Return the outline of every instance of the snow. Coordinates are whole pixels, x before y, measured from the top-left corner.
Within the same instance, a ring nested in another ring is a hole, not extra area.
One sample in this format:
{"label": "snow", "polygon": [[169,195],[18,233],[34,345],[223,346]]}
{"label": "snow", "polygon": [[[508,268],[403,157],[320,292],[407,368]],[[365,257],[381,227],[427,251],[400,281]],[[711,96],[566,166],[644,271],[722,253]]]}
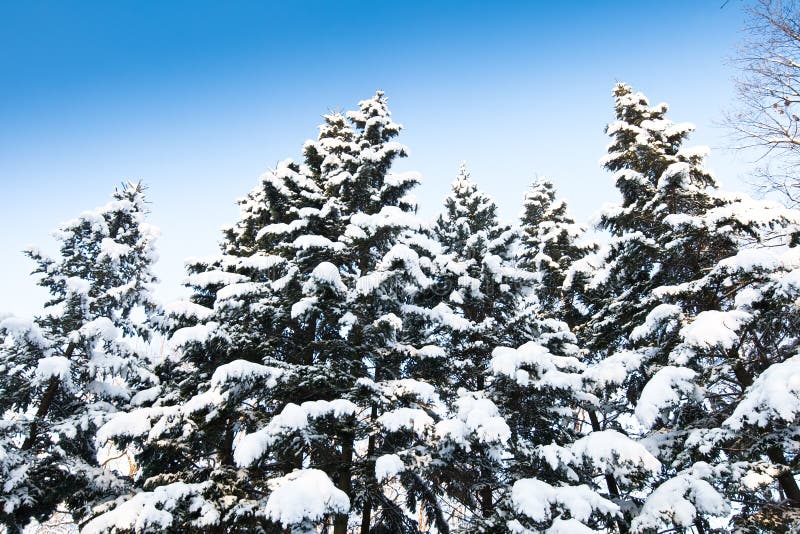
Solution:
{"label": "snow", "polygon": [[433,283],[423,272],[420,266],[420,260],[419,255],[405,244],[397,243],[385,255],[377,265],[378,270],[386,269],[390,269],[395,262],[403,262],[406,272],[412,276],[420,287],[428,287]]}
{"label": "snow", "polygon": [[420,173],[415,171],[406,171],[408,172],[394,173],[388,173],[384,180],[384,184],[393,187],[404,185],[410,183],[419,183],[422,181],[422,177]]}
{"label": "snow", "polygon": [[631,474],[636,473],[657,474],[661,468],[661,463],[641,444],[615,430],[594,431],[575,441],[570,448],[576,462],[581,463],[585,462],[599,469],[604,473],[613,475],[619,482],[628,483],[631,479]]}
{"label": "snow", "polygon": [[662,410],[676,406],[680,401],[682,395],[697,396],[697,389],[693,381],[697,373],[689,368],[670,366],[665,366],[657,371],[650,379],[643,389],[635,409],[635,415],[642,425],[650,429],[659,417]]}
{"label": "snow", "polygon": [[483,398],[477,394],[472,394],[461,390],[460,397],[455,401],[456,413],[454,418],[444,419],[438,422],[435,427],[437,438],[451,440],[469,450],[469,441],[472,437],[481,443],[503,445],[511,438],[511,432],[509,427],[502,416],[500,416],[498,407],[489,399]]}
{"label": "snow", "polygon": [[295,239],[293,243],[293,246],[298,249],[305,250],[314,248],[329,249],[336,251],[345,249],[345,244],[338,242],[334,242],[327,238],[317,235],[302,235]]}
{"label": "snow", "polygon": [[68,277],[64,279],[65,284],[65,288],[68,293],[76,295],[88,295],[91,287],[90,282],[81,278],[75,277]]}
{"label": "snow", "polygon": [[384,284],[388,280],[392,277],[394,273],[386,271],[375,271],[377,272],[372,272],[359,278],[356,283],[356,291],[361,295],[366,296],[372,294]]}
{"label": "snow", "polygon": [[736,255],[724,259],[717,263],[716,269],[721,270],[750,272],[759,269],[772,269],[776,267],[780,264],[780,258],[775,254],[768,250],[761,248],[746,248],[738,251]]}
{"label": "snow", "polygon": [[290,317],[294,319],[299,318],[304,318],[309,312],[313,310],[318,301],[317,297],[305,297],[300,300],[296,302],[291,306],[290,313]]}
{"label": "snow", "polygon": [[722,426],[735,430],[739,430],[746,425],[765,427],[776,421],[781,420],[792,424],[800,412],[800,355],[796,355],[782,362],[771,365],[756,378],[751,386],[745,391],[744,396],[728,419],[724,422]]}
{"label": "snow", "polygon": [[181,505],[186,505],[189,510],[199,514],[199,518],[190,522],[201,531],[205,527],[218,524],[220,519],[220,511],[201,495],[210,486],[210,482],[191,484],[176,482],[164,486],[160,486],[149,492],[143,492],[136,494],[110,511],[91,520],[80,531],[85,534],[101,534],[114,531],[127,530],[135,532],[145,532],[165,530],[172,526],[174,517],[173,512]]}
{"label": "snow", "polygon": [[120,258],[130,253],[131,247],[125,244],[118,243],[110,238],[103,238],[100,243],[100,252],[97,259],[101,260],[107,258],[112,262],[118,262]]}
{"label": "snow", "polygon": [[407,396],[412,396],[422,402],[429,403],[435,402],[438,398],[436,394],[434,386],[426,382],[414,379],[401,379],[382,382],[380,388],[386,395],[396,398]]}
{"label": "snow", "polygon": [[298,231],[306,226],[310,222],[306,219],[297,219],[288,224],[284,223],[278,223],[270,224],[258,231],[254,240],[259,241],[264,235],[271,234],[286,234]]}
{"label": "snow", "polygon": [[377,458],[375,464],[375,475],[378,482],[383,482],[394,477],[405,469],[402,459],[397,454],[386,454]]}
{"label": "snow", "polygon": [[338,267],[329,262],[322,262],[314,268],[311,274],[312,279],[326,284],[334,288],[338,291],[343,292],[348,289],[342,281]]}
{"label": "snow", "polygon": [[214,311],[208,308],[191,302],[187,300],[179,300],[166,304],[163,308],[166,315],[190,319],[195,319],[199,321],[204,321],[210,318]]}
{"label": "snow", "polygon": [[595,534],[599,531],[592,529],[575,519],[566,519],[556,518],[553,522],[550,528],[545,531],[545,534]]}
{"label": "snow", "polygon": [[417,435],[422,436],[427,430],[433,426],[434,420],[424,410],[416,408],[401,407],[393,410],[386,411],[378,417],[377,422],[385,429],[390,432],[396,432],[406,429],[414,431]]}
{"label": "snow", "polygon": [[653,491],[644,504],[639,514],[632,522],[631,529],[633,533],[641,533],[671,529],[675,526],[682,527],[691,527],[698,515],[709,516],[723,516],[729,513],[729,506],[723,497],[707,482],[688,473],[683,473],[666,481]]}
{"label": "snow", "polygon": [[629,373],[639,367],[643,358],[642,354],[632,351],[621,351],[610,356],[587,368],[583,373],[584,379],[602,389],[610,385],[615,385],[622,384]]}
{"label": "snow", "polygon": [[339,333],[341,337],[346,338],[349,334],[352,329],[352,327],[357,321],[357,317],[353,313],[348,311],[339,319],[338,323],[340,326]]}
{"label": "snow", "polygon": [[504,375],[513,379],[522,386],[527,386],[530,382],[530,373],[520,367],[527,366],[533,369],[538,377],[535,383],[536,387],[549,387],[576,391],[580,390],[582,381],[581,375],[573,372],[565,372],[561,369],[566,369],[570,371],[580,371],[584,370],[584,365],[576,358],[552,355],[546,347],[534,342],[528,342],[516,349],[505,347],[498,347],[493,350],[490,365],[491,372],[496,375]]}
{"label": "snow", "polygon": [[15,337],[24,337],[35,345],[41,348],[47,347],[48,343],[39,327],[34,321],[30,319],[12,316],[3,319],[0,323],[0,330],[6,332]]}
{"label": "snow", "polygon": [[49,380],[52,377],[67,381],[70,377],[71,363],[66,357],[60,356],[49,356],[38,360],[35,376],[41,381]]}
{"label": "snow", "polygon": [[305,430],[308,426],[310,419],[323,417],[331,415],[338,418],[354,415],[358,410],[358,406],[346,399],[335,399],[331,401],[320,400],[303,402],[300,406],[294,403],[288,403],[279,414],[272,418],[265,427],[255,432],[244,435],[236,446],[234,452],[234,460],[237,465],[245,467],[250,466],[263,456],[269,446],[276,442],[280,437],[288,433]]}
{"label": "snow", "polygon": [[668,187],[676,183],[676,177],[680,187],[688,187],[690,183],[690,176],[692,165],[686,162],[676,162],[669,165],[662,174],[658,181],[657,186],[660,189]]}
{"label": "snow", "polygon": [[279,369],[261,364],[243,360],[235,360],[235,361],[219,366],[214,372],[210,380],[211,386],[220,386],[230,382],[239,382],[245,380],[249,380],[264,379],[264,385],[269,388],[277,386],[277,378],[281,376],[283,372]]}
{"label": "snow", "polygon": [[265,291],[264,284],[253,282],[236,282],[228,285],[218,290],[217,295],[217,301],[214,307],[218,307],[224,304],[229,306],[233,303],[223,301],[231,301],[259,293]]}
{"label": "snow", "polygon": [[164,409],[158,408],[141,408],[127,412],[121,412],[116,414],[97,431],[96,436],[96,442],[101,446],[119,436],[141,436],[148,433],[152,428],[152,421],[157,419],[164,414]]}
{"label": "snow", "polygon": [[511,492],[511,504],[517,512],[524,515],[537,522],[545,522],[554,518],[553,507],[567,511],[571,517],[580,522],[586,522],[590,520],[592,514],[596,511],[602,514],[615,515],[619,514],[619,507],[612,502],[601,497],[585,485],[555,487],[539,479],[520,479],[513,484]]}
{"label": "snow", "polygon": [[271,489],[266,505],[265,512],[267,517],[272,521],[280,523],[286,528],[307,521],[317,522],[330,514],[345,514],[349,511],[350,503],[349,499],[345,493],[334,486],[331,480],[323,471],[315,469],[304,469],[295,471],[283,477],[270,480],[268,484]]}
{"label": "snow", "polygon": [[699,348],[708,349],[719,347],[726,349],[730,349],[737,343],[739,338],[737,332],[751,317],[749,313],[738,310],[724,311],[710,310],[699,313],[694,320],[680,330],[680,334],[688,345]]}
{"label": "snow", "polygon": [[119,337],[119,331],[108,317],[99,317],[82,325],[78,331],[80,335],[86,338],[90,338],[100,337],[106,340],[113,341]]}
{"label": "snow", "polygon": [[189,285],[203,288],[218,285],[223,286],[248,281],[248,278],[243,275],[219,270],[211,270],[203,272],[192,274],[186,277],[185,281]]}
{"label": "snow", "polygon": [[133,406],[139,406],[153,402],[158,399],[162,392],[161,386],[156,386],[139,391],[130,398],[130,404]]}
{"label": "snow", "polygon": [[175,331],[170,340],[170,347],[177,348],[184,346],[189,343],[203,343],[208,340],[211,335],[218,329],[219,324],[215,322],[210,322],[205,324],[200,324],[195,326],[182,328]]}
{"label": "snow", "polygon": [[638,326],[633,329],[630,336],[631,340],[635,341],[643,339],[648,336],[658,328],[667,323],[673,327],[677,325],[682,313],[681,307],[671,304],[660,304],[648,313],[644,324]]}

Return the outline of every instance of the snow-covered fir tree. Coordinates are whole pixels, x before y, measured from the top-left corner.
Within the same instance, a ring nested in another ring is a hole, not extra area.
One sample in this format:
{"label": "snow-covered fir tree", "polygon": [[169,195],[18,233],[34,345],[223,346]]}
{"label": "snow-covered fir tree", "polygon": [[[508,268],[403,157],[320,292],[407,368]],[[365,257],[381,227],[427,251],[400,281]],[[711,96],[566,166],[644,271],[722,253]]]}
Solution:
{"label": "snow-covered fir tree", "polygon": [[[139,483],[143,490],[89,524],[92,529],[136,530],[136,525],[175,530],[194,528],[225,531],[254,528],[303,532],[326,525],[343,534],[349,528],[412,532],[419,526],[406,512],[421,501],[427,514],[446,528],[427,482],[412,470],[432,422],[429,405],[435,401],[432,385],[410,377],[411,361],[441,356],[435,348],[420,349],[406,342],[420,337],[417,329],[406,328],[406,322],[427,321],[424,308],[409,306],[416,292],[432,282],[424,273],[427,261],[398,239],[417,224],[409,191],[419,181],[416,174],[391,174],[392,160],[405,154],[405,148],[394,140],[401,127],[392,120],[382,92],[346,115],[328,114],[317,140],[306,143],[303,163],[283,162],[242,203],[242,219],[226,233],[222,256],[192,263],[189,281],[195,288],[193,302],[173,307],[173,344],[180,351],[161,369],[177,386],[149,406],[121,417],[106,426],[105,435],[123,446],[132,434],[143,463]],[[129,513],[145,502],[163,509],[166,514]],[[130,420],[147,421],[131,432]],[[383,490],[390,483],[397,498]]]}
{"label": "snow-covered fir tree", "polygon": [[36,248],[29,248],[25,253],[36,262],[37,283],[48,290],[50,297],[43,312],[32,321],[11,316],[0,322],[3,343],[0,347],[0,411],[3,415],[0,430],[0,519],[10,533],[18,531],[32,519],[43,521],[56,511],[66,511],[79,521],[87,515],[89,503],[105,500],[126,490],[124,481],[97,463],[100,451],[95,442],[96,431],[116,411],[134,402],[140,390],[150,386],[156,379],[147,369],[146,343],[152,335],[146,320],[157,308],[151,292],[156,279],[151,269],[156,257],[154,244],[158,231],[144,220],[147,212],[143,184],[128,183],[116,191],[108,204],[61,225],[55,236],[60,243],[59,256],[51,258]]}
{"label": "snow-covered fir tree", "polygon": [[[635,333],[657,305],[653,290],[664,284],[688,281],[695,269],[709,268],[714,257],[689,240],[677,240],[666,220],[667,216],[694,213],[705,209],[705,190],[715,181],[700,165],[699,152],[683,148],[681,144],[693,127],[688,124],[674,124],[665,117],[667,107],[664,103],[651,107],[644,96],[621,83],[615,90],[617,120],[606,128],[613,141],[602,164],[615,174],[616,184],[622,196],[622,204],[606,209],[601,216],[600,226],[611,233],[611,240],[590,275],[586,272],[590,262],[579,262],[573,271],[583,283],[583,302],[590,312],[591,318],[580,331],[582,339],[599,363],[586,374],[590,384],[594,384],[603,399],[601,420],[593,426],[636,433],[630,415],[642,396],[645,384],[667,362],[653,351],[636,351]],[[704,526],[708,514],[725,514],[719,496],[711,490],[714,499],[696,499],[697,511],[666,520],[668,527]],[[656,450],[664,468],[653,474],[662,477],[655,483],[669,482],[678,470],[660,450]],[[638,512],[641,501],[637,493],[628,493],[631,500],[624,528]],[[708,243],[713,246],[731,249],[731,243]],[[672,500],[669,505],[679,507],[682,501]],[[638,519],[633,521],[635,527],[642,525]]]}
{"label": "snow-covered fir tree", "polygon": [[449,365],[440,392],[453,415],[437,424],[440,446],[439,472],[434,475],[447,490],[448,497],[465,510],[466,519],[476,528],[481,517],[488,521],[493,516],[500,489],[505,483],[503,452],[510,437],[510,430],[487,391],[487,372],[493,347],[508,344],[507,323],[515,312],[524,277],[513,265],[510,245],[515,237],[511,229],[498,221],[496,204],[489,196],[478,190],[463,164],[444,203],[444,212],[438,217],[431,231],[442,249],[435,259],[439,302],[433,304],[445,319],[440,330]]}
{"label": "snow-covered fir tree", "polygon": [[[644,96],[621,84],[615,90],[617,119],[607,130],[613,141],[603,165],[614,173],[623,203],[604,212],[600,224],[613,235],[603,257],[591,268],[591,260],[575,266],[574,271],[584,281],[582,297],[592,316],[581,334],[600,362],[586,373],[589,384],[594,383],[604,398],[602,426],[626,429],[644,438],[642,442],[661,462],[662,468],[640,508],[630,508],[631,528],[638,532],[660,531],[667,528],[708,530],[710,517],[729,515],[730,504],[718,491],[731,485],[718,483],[725,468],[709,455],[687,446],[687,437],[705,435],[730,408],[725,408],[747,385],[735,381],[738,356],[730,345],[717,345],[715,330],[726,325],[737,330],[735,315],[725,315],[739,288],[724,277],[708,277],[742,250],[767,246],[773,231],[787,236],[793,215],[785,211],[719,192],[714,178],[701,166],[706,149],[681,146],[693,126],[669,122],[665,103],[651,107]],[[687,341],[686,333],[713,354],[705,358]],[[698,319],[697,329],[690,327]]]}
{"label": "snow-covered fir tree", "polygon": [[576,309],[570,289],[564,285],[570,266],[597,250],[596,243],[586,239],[586,227],[577,223],[569,214],[565,200],[557,200],[554,184],[548,179],[538,178],[525,196],[520,224],[519,266],[535,275],[532,309],[528,313],[538,313],[566,322],[570,328],[576,327],[583,318],[580,310]]}
{"label": "snow-covered fir tree", "polygon": [[[440,388],[449,407],[449,415],[436,424],[436,460],[430,476],[447,490],[448,505],[457,507],[459,530],[494,532],[532,532],[550,529],[601,529],[618,515],[618,506],[595,491],[592,468],[585,465],[586,445],[577,432],[580,404],[592,398],[582,393],[584,364],[579,360],[575,339],[565,323],[531,310],[521,316],[537,280],[535,274],[517,268],[514,246],[518,232],[498,222],[494,200],[478,190],[463,166],[433,230],[443,249],[435,259],[442,302],[436,307],[451,314],[438,334],[448,356],[448,383]],[[609,466],[618,464],[609,451],[606,459]],[[510,348],[522,340],[528,341],[518,349]]]}

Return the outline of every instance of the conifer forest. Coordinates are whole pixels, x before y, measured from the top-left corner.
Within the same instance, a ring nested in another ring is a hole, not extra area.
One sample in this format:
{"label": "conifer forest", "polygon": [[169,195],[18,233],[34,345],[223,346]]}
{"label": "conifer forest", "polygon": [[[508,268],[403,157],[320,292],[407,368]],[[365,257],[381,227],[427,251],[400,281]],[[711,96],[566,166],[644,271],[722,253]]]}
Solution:
{"label": "conifer forest", "polygon": [[[519,196],[524,207],[517,220],[502,222],[496,203],[465,163],[453,162],[452,185],[433,218],[420,217],[414,193],[422,175],[392,169],[409,152],[386,93],[379,90],[345,111],[329,111],[292,158],[276,163],[238,200],[239,216],[218,234],[218,253],[186,259],[187,299],[164,303],[157,296],[158,229],[150,222],[149,183],[126,180],[101,207],[74,206],[76,217],[56,228],[57,255],[30,246],[24,252],[49,300],[33,318],[0,315],[0,532],[21,533],[65,517],[61,532],[106,533],[422,534],[469,533],[625,534],[798,532],[800,519],[800,213],[792,203],[722,189],[704,163],[709,149],[691,144],[692,123],[674,121],[667,104],[655,104],[636,88],[621,82],[609,88],[607,147],[575,147],[595,154],[618,191],[618,202],[600,207],[594,224],[577,223],[559,192],[558,179],[535,178]],[[787,97],[778,116],[783,121],[800,99]]]}

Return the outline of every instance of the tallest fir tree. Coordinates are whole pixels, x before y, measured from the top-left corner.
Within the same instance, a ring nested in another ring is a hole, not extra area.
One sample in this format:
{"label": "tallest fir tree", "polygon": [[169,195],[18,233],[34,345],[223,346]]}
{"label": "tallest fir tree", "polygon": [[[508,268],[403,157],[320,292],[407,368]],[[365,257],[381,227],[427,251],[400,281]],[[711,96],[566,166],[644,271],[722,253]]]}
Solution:
{"label": "tallest fir tree", "polygon": [[[178,358],[161,365],[162,382],[167,388],[154,403],[106,425],[103,436],[123,446],[133,441],[141,451],[138,483],[144,490],[89,524],[95,530],[150,524],[177,531],[188,528],[225,531],[259,529],[278,532],[287,527],[302,532],[327,524],[340,534],[348,529],[414,532],[420,527],[404,510],[420,506],[446,531],[432,488],[412,469],[431,429],[435,393],[432,385],[413,376],[417,361],[440,353],[414,344],[426,319],[426,309],[413,305],[417,294],[431,283],[425,271],[430,263],[402,241],[417,225],[410,190],[419,182],[416,173],[391,174],[391,164],[407,150],[393,139],[400,133],[380,92],[346,115],[328,114],[317,140],[306,143],[303,163],[287,161],[263,177],[258,187],[242,202],[242,219],[227,232],[220,257],[192,260],[188,282],[194,287],[193,302],[173,306],[168,323]],[[389,481],[402,491],[393,498],[383,490]],[[163,510],[158,517],[147,515],[143,502]],[[132,429],[126,422],[145,421]]]}

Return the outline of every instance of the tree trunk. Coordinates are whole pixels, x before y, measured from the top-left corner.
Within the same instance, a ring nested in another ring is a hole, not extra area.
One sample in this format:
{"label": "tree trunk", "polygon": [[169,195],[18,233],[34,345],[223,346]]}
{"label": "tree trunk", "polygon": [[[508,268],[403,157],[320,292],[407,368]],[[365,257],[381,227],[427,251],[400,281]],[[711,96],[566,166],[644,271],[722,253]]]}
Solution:
{"label": "tree trunk", "polygon": [[[367,457],[366,457],[368,465],[367,473],[365,479],[365,485],[369,491],[370,487],[375,479],[375,469],[374,458],[376,446],[376,439],[373,433],[368,440]],[[372,499],[367,492],[362,513],[361,528],[360,530],[361,534],[368,534],[371,526]],[[371,411],[370,417],[373,422],[377,419],[377,406],[373,405]]]}
{"label": "tree trunk", "polygon": [[487,518],[491,516],[493,512],[493,508],[492,489],[488,483],[480,489],[479,498],[482,516],[485,518]]}
{"label": "tree trunk", "polygon": [[[352,500],[352,468],[354,435],[351,433],[342,434],[342,454],[338,480],[338,488],[341,490]],[[337,514],[334,520],[334,534],[347,534],[349,514]]]}
{"label": "tree trunk", "polygon": [[220,463],[225,466],[234,466],[233,451],[234,433],[232,420],[228,418],[225,423],[226,427],[220,451]]}
{"label": "tree trunk", "polygon": [[[49,381],[46,389],[33,421],[31,424],[29,433],[22,445],[22,450],[28,450],[33,446],[38,432],[39,424],[46,416],[54,400],[60,385],[60,380],[57,376],[52,376]],[[74,350],[74,344],[70,343],[65,352],[65,358],[70,359]]]}
{"label": "tree trunk", "polygon": [[[800,490],[791,470],[784,470],[778,477],[779,485],[784,492],[790,504],[794,508],[800,508]],[[786,459],[781,449],[777,445],[767,449],[767,454],[769,458],[774,464],[787,465]]]}

